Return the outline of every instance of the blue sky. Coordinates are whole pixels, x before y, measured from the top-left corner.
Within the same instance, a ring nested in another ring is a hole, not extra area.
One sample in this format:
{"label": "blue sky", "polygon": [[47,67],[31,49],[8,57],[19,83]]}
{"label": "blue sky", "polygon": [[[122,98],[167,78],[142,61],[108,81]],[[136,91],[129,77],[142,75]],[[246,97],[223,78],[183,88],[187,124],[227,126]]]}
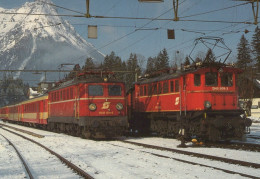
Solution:
{"label": "blue sky", "polygon": [[[79,34],[104,54],[109,54],[113,51],[124,60],[128,58],[131,52],[142,55],[146,58],[156,56],[161,49],[166,48],[171,60],[176,56],[184,56],[189,55],[194,45],[194,39],[204,36],[215,36],[223,38],[226,44],[232,51],[231,57],[234,59],[236,56],[236,48],[242,34],[250,41],[253,33],[256,26],[247,24],[198,22],[168,21],[133,20],[115,19],[76,18],[75,18],[65,18],[73,25]],[[90,14],[94,16],[139,17],[154,18],[158,17],[168,19],[173,19],[172,0],[166,0],[162,3],[139,3],[138,0],[90,0]],[[251,5],[247,5],[239,6],[225,10],[215,12],[203,15],[184,18],[179,18],[182,20],[193,20],[224,21],[235,22],[248,21],[253,22],[253,15]],[[238,2],[230,0],[180,0],[179,11],[179,17],[182,17],[214,10],[245,3],[240,1]],[[86,11],[86,0],[52,0],[54,4],[64,7],[85,13]],[[24,0],[0,0],[0,7],[7,8],[16,8],[27,2]],[[98,25],[98,39],[87,39],[87,25]],[[167,29],[175,29],[176,40],[171,40],[167,39]],[[62,9],[57,9],[60,14],[76,14]],[[250,33],[244,34],[245,29],[249,30]],[[143,26],[144,30],[135,30]],[[159,30],[151,30],[151,28],[159,28]],[[206,51],[206,50],[199,47],[200,51]],[[176,53],[178,51],[181,53]]]}

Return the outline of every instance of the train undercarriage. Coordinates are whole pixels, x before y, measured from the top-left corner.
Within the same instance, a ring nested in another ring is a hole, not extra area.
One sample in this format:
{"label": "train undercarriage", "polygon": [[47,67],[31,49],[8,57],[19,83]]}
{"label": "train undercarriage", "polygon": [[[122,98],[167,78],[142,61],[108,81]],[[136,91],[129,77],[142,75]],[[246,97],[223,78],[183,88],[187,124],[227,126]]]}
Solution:
{"label": "train undercarriage", "polygon": [[245,133],[249,132],[249,128],[251,125],[251,120],[247,118],[241,116],[244,112],[239,110],[240,111],[213,111],[215,112],[207,111],[187,111],[186,114],[180,114],[180,112],[176,112],[146,113],[135,113],[130,121],[130,128],[134,131],[139,131],[141,134],[148,135],[151,133],[164,137],[172,137],[177,138],[184,137],[185,141],[189,141],[195,139],[201,141],[209,141],[232,140],[242,140]]}
{"label": "train undercarriage", "polygon": [[94,118],[93,117],[85,118],[87,117],[77,120],[73,120],[67,121],[63,119],[49,119],[49,120],[48,124],[39,124],[26,122],[6,120],[2,120],[5,122],[8,122],[26,126],[31,127],[37,128],[50,131],[59,133],[63,133],[88,139],[110,139],[121,136],[127,131],[128,127],[127,117],[101,117],[103,118],[98,117]]}

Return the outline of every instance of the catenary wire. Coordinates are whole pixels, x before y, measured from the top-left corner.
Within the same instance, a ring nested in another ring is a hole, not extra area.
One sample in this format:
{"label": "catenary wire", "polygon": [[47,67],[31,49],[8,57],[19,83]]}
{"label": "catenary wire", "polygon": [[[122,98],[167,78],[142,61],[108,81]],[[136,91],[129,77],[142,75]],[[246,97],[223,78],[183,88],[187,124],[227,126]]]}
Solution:
{"label": "catenary wire", "polygon": [[245,3],[240,4],[232,6],[231,6],[224,8],[214,10],[201,13],[191,15],[179,17],[180,18],[184,18],[197,16],[206,14],[215,12],[225,10],[236,7],[248,4],[251,2],[247,2]]}

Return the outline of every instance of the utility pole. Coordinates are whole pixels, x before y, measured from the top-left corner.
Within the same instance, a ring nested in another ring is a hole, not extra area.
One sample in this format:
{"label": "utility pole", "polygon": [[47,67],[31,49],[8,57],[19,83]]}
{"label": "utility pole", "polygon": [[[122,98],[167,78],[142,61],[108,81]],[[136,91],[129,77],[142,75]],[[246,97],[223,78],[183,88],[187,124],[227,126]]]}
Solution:
{"label": "utility pole", "polygon": [[[259,6],[259,0],[235,0],[238,1],[244,1],[251,2],[252,8],[254,19],[254,24],[257,25],[258,24],[258,20]],[[256,2],[256,7],[255,5]]]}
{"label": "utility pole", "polygon": [[89,12],[90,2],[90,0],[86,0],[86,7],[87,13],[85,14],[86,18],[90,18],[91,16]]}
{"label": "utility pole", "polygon": [[174,16],[174,21],[178,21],[179,20],[178,13],[179,0],[175,0],[177,1],[173,0],[173,4]]}

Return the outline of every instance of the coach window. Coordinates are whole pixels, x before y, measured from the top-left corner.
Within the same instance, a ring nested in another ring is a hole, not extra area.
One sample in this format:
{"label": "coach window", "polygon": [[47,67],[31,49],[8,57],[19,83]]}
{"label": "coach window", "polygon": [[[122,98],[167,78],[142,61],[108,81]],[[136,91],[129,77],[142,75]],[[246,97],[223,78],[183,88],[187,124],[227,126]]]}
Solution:
{"label": "coach window", "polygon": [[175,83],[175,92],[179,92],[179,80],[176,80]]}
{"label": "coach window", "polygon": [[206,86],[218,86],[218,77],[217,72],[206,72],[205,75],[205,82]]}
{"label": "coach window", "polygon": [[170,92],[174,92],[174,81],[170,81]]}
{"label": "coach window", "polygon": [[68,88],[67,91],[67,99],[70,99],[69,90]]}
{"label": "coach window", "polygon": [[103,96],[103,86],[99,85],[89,85],[88,88],[88,92],[89,96]]}
{"label": "coach window", "polygon": [[73,88],[70,88],[70,99],[73,99]]}
{"label": "coach window", "polygon": [[169,81],[163,83],[163,93],[168,93],[169,89],[168,82]]}
{"label": "coach window", "polygon": [[109,85],[108,88],[109,92],[108,90],[109,94],[109,96],[121,96],[122,94],[121,86],[117,85]]}
{"label": "coach window", "polygon": [[201,75],[199,74],[194,74],[194,86],[200,86],[201,84]]}
{"label": "coach window", "polygon": [[60,92],[60,100],[64,99],[63,98],[62,93],[62,89]]}
{"label": "coach window", "polygon": [[233,86],[233,82],[232,73],[224,73],[222,74],[221,75],[221,86],[228,87]]}
{"label": "coach window", "polygon": [[63,90],[63,100],[66,100],[66,90]]}

